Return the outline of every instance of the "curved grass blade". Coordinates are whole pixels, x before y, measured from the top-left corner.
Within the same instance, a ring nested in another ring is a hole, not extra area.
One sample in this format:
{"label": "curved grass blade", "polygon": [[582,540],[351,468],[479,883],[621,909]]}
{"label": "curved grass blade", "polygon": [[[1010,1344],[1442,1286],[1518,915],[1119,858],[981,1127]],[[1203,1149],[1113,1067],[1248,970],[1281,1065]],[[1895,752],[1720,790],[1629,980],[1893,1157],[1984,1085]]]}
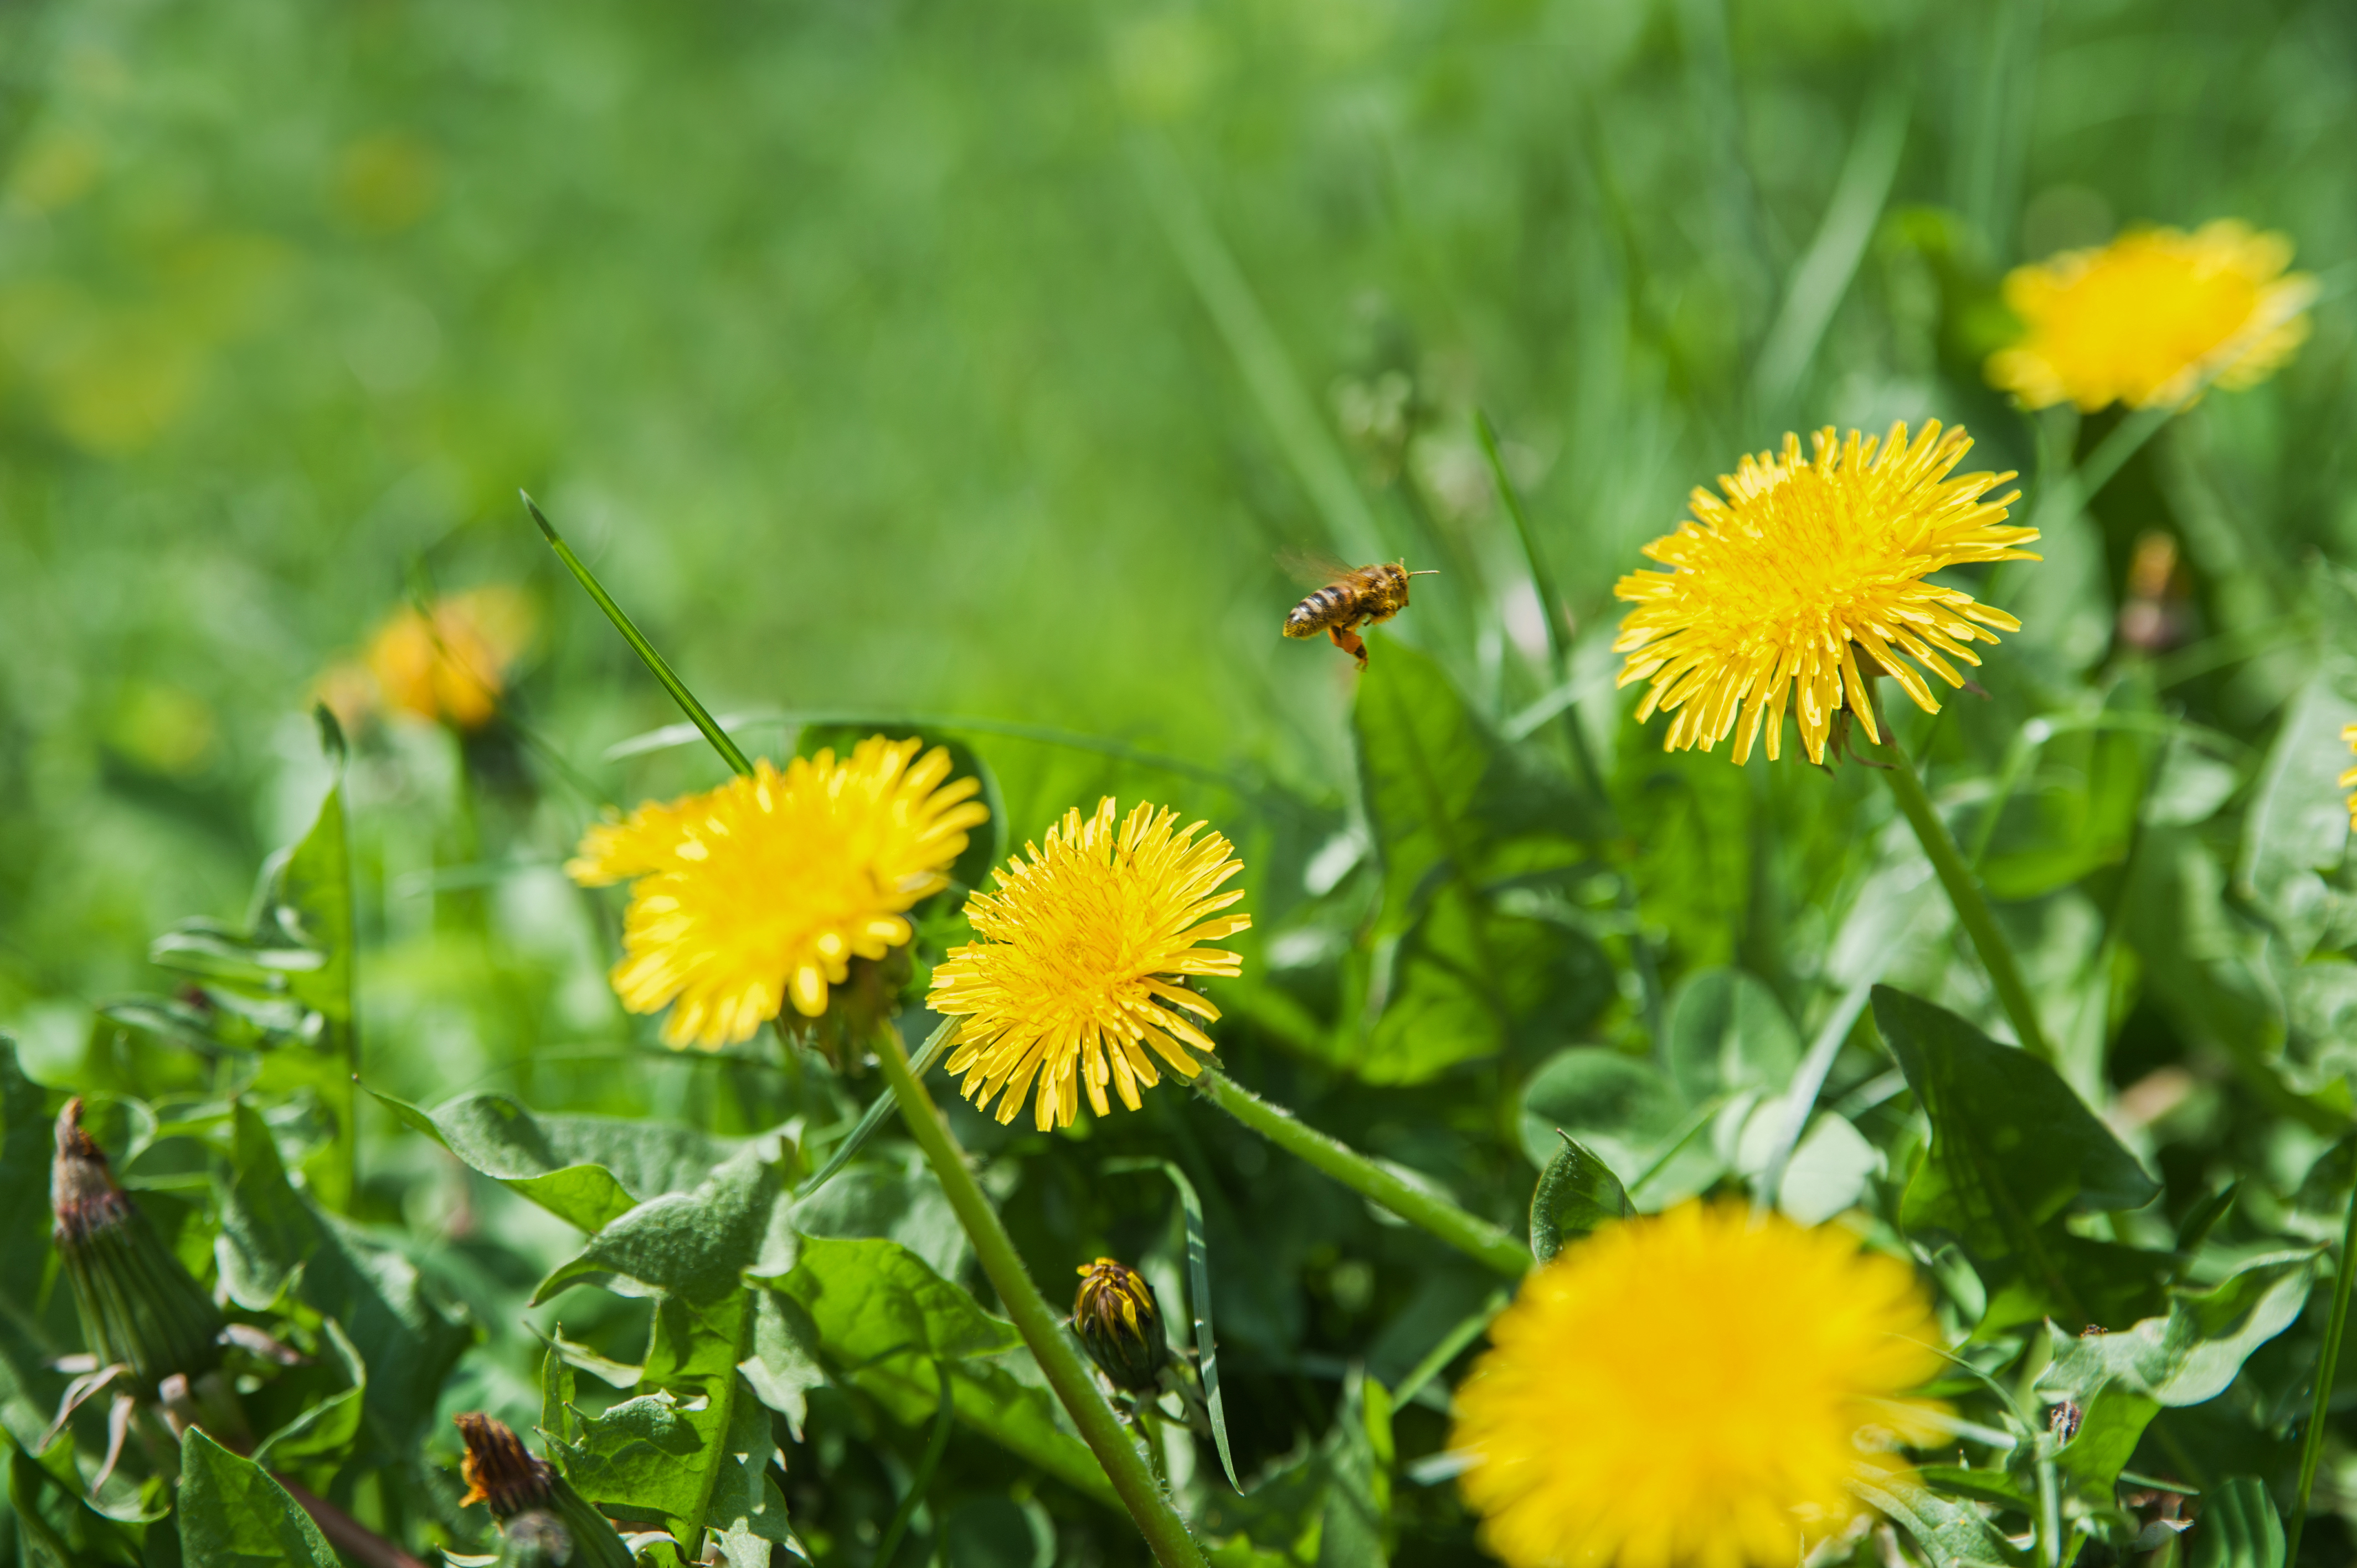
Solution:
{"label": "curved grass blade", "polygon": [[[934,1364],[940,1389],[939,1408],[931,1438],[916,1470],[911,1474],[909,1487],[884,1532],[872,1561],[879,1568],[889,1568],[892,1558],[944,1455],[955,1412],[954,1387],[946,1366],[937,1360]],[[886,1095],[885,1102],[891,1103],[891,1096]]]}
{"label": "curved grass blade", "polygon": [[1224,1421],[1223,1402],[1219,1379],[1208,1267],[1208,1245],[1201,1202],[1189,1177],[1172,1161],[1157,1158],[1125,1158],[1106,1162],[1101,1168],[1105,1175],[1158,1170],[1168,1177],[1178,1193],[1183,1211],[1189,1265],[1189,1293],[1198,1359],[1198,1370],[1216,1447],[1227,1479],[1239,1495],[1245,1495],[1234,1467]]}
{"label": "curved grass blade", "polygon": [[560,535],[527,492],[518,493],[550,546],[687,716],[738,775],[751,775],[753,765],[682,681]]}
{"label": "curved grass blade", "polygon": [[[797,1201],[816,1192],[844,1168],[879,1125],[896,1109],[897,1101],[889,1092],[879,1093],[823,1166],[794,1192]],[[911,1064],[911,1075],[920,1080],[946,1048],[955,1020],[946,1018],[924,1043]]]}
{"label": "curved grass blade", "polygon": [[1438,1375],[1476,1338],[1484,1332],[1492,1319],[1508,1305],[1512,1294],[1502,1286],[1492,1292],[1480,1306],[1450,1329],[1405,1378],[1394,1394],[1394,1406],[1405,1406]]}

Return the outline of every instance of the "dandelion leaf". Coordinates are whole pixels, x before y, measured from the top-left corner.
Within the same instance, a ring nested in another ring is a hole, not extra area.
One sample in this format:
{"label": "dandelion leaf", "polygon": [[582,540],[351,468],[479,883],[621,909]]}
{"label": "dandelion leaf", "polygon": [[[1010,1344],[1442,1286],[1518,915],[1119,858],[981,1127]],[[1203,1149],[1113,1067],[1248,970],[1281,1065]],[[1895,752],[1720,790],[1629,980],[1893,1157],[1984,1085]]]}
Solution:
{"label": "dandelion leaf", "polygon": [[178,1530],[184,1560],[210,1568],[338,1568],[339,1559],[311,1519],[260,1465],[224,1449],[197,1428],[183,1440]]}

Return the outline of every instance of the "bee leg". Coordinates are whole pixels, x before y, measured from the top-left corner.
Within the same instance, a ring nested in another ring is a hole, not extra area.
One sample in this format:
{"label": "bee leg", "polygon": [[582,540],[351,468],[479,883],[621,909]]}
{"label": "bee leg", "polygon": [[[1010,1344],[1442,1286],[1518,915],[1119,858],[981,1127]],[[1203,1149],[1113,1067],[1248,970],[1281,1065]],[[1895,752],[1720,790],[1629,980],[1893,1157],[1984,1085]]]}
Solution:
{"label": "bee leg", "polygon": [[1365,669],[1368,661],[1364,642],[1354,631],[1337,627],[1329,627],[1329,637],[1336,646],[1351,654],[1361,670]]}

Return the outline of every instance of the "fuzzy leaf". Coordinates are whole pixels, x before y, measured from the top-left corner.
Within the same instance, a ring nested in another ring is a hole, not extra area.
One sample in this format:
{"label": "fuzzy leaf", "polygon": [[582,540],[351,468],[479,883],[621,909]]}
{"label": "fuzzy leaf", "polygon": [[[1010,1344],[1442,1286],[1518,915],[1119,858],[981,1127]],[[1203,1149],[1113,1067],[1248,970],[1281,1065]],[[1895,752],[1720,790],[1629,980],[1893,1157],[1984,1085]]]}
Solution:
{"label": "fuzzy leaf", "polygon": [[774,1274],[792,1266],[796,1242],[789,1222],[791,1200],[787,1155],[775,1138],[762,1138],[741,1149],[692,1191],[652,1197],[606,1225],[574,1259],[559,1266],[538,1286],[533,1304],[544,1302],[573,1283],[601,1278],[709,1304],[735,1293],[745,1271]]}

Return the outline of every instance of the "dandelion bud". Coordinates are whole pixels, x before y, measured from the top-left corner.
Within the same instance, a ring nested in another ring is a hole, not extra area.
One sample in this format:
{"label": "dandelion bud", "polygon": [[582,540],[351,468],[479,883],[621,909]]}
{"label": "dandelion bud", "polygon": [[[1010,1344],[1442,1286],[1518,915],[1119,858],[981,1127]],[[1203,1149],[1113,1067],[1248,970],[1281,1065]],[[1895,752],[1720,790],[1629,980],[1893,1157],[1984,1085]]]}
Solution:
{"label": "dandelion bud", "polygon": [[1144,1277],[1115,1260],[1102,1257],[1077,1271],[1082,1277],[1073,1311],[1075,1330],[1092,1360],[1117,1389],[1134,1393],[1156,1391],[1169,1356],[1156,1297]]}
{"label": "dandelion bud", "polygon": [[168,1377],[199,1378],[221,1362],[223,1316],[208,1294],[156,1232],[149,1219],[113,1177],[106,1157],[81,1125],[82,1101],[70,1101],[55,1124],[56,1154],[52,1174],[53,1236],[77,1305],[87,1347],[103,1365],[127,1365],[138,1388],[149,1395]]}
{"label": "dandelion bud", "polygon": [[466,1448],[461,1468],[468,1488],[460,1506],[486,1502],[504,1538],[503,1563],[559,1564],[565,1568],[632,1568],[634,1557],[610,1522],[579,1495],[553,1466],[531,1454],[507,1424],[479,1412],[456,1416]]}

